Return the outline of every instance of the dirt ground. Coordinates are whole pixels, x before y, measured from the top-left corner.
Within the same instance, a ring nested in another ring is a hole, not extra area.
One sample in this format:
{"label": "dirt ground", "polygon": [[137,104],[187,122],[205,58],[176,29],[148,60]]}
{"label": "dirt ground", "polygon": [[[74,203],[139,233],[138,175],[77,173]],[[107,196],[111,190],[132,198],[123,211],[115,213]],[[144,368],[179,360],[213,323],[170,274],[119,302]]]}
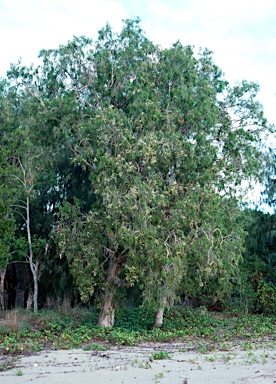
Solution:
{"label": "dirt ground", "polygon": [[[240,346],[235,346],[223,351],[204,353],[200,352],[198,348],[190,349],[182,343],[164,344],[151,344],[147,343],[136,347],[121,346],[111,347],[106,351],[63,350],[51,351],[44,351],[34,355],[20,357],[15,360],[12,368],[0,373],[0,384],[30,383],[41,384],[53,384],[57,383],[74,384],[105,384],[109,383],[122,384],[145,384],[149,383],[172,384],[208,384],[265,383],[269,384],[276,383],[276,349],[266,344],[246,350]],[[164,359],[152,359],[152,353],[163,355]],[[0,356],[0,365],[8,358]]]}

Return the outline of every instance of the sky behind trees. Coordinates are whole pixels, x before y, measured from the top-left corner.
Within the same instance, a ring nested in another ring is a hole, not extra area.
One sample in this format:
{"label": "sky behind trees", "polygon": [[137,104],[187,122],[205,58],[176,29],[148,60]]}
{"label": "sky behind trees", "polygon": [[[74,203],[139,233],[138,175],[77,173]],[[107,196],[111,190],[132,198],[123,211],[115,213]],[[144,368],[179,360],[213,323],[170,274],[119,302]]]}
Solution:
{"label": "sky behind trees", "polygon": [[153,0],[149,2],[145,0],[104,0],[100,1],[90,0],[47,0],[40,2],[33,0],[0,0],[0,19],[1,49],[0,76],[4,77],[11,63],[17,62],[21,56],[23,64],[36,63],[39,49],[56,48],[76,36],[83,35],[93,38],[97,38],[97,31],[109,22],[114,29],[120,30],[122,25],[122,19],[138,16],[143,20],[141,24],[148,37],[158,44],[168,47],[179,39],[183,45],[195,45],[196,49],[200,47],[206,47],[214,52],[214,60],[224,71],[227,79],[232,82],[244,79],[258,82],[261,87],[259,99],[264,106],[265,113],[270,123],[276,123],[276,91],[275,87],[276,81],[275,65],[276,61],[276,0],[227,0],[223,2],[216,0]]}

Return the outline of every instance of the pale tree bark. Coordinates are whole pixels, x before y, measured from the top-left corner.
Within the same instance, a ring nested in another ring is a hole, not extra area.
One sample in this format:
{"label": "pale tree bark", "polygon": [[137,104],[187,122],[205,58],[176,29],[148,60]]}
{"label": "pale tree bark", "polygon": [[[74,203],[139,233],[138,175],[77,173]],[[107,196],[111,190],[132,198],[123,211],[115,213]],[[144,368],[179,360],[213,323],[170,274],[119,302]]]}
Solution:
{"label": "pale tree bark", "polygon": [[110,258],[108,270],[108,274],[106,282],[106,290],[103,296],[102,301],[102,308],[98,320],[98,325],[104,327],[113,327],[114,323],[115,310],[115,306],[113,301],[116,291],[116,286],[115,281],[121,271],[122,267],[118,263],[114,256]]}
{"label": "pale tree bark", "polygon": [[167,301],[167,297],[164,297],[161,302],[160,306],[156,313],[154,327],[157,328],[161,328],[163,324],[164,314],[165,306]]}
{"label": "pale tree bark", "polygon": [[116,259],[113,254],[110,260],[108,270],[108,274],[106,282],[106,289],[103,295],[102,302],[102,306],[100,314],[98,320],[98,325],[104,327],[113,327],[115,319],[115,307],[114,298],[116,294],[117,289],[121,287],[125,287],[129,288],[131,285],[130,283],[123,280],[119,279],[119,276],[122,270],[124,263],[126,259],[123,253]]}
{"label": "pale tree bark", "polygon": [[5,305],[4,288],[4,284],[6,272],[6,268],[2,270],[0,270],[0,307],[3,311],[5,309]]}
{"label": "pale tree bark", "polygon": [[113,292],[108,292],[104,295],[102,308],[98,319],[98,325],[104,327],[113,327],[115,319],[115,307],[113,301],[114,296]]}
{"label": "pale tree bark", "polygon": [[11,175],[13,179],[21,184],[23,188],[24,192],[26,196],[26,201],[23,202],[23,205],[12,205],[25,210],[25,215],[20,214],[25,221],[27,229],[28,253],[26,256],[28,262],[32,273],[34,286],[33,289],[33,297],[34,313],[38,313],[38,282],[39,264],[38,260],[34,260],[34,259],[31,230],[30,200],[31,193],[33,192],[34,186],[34,182],[35,178],[32,169],[32,163],[34,159],[40,157],[41,153],[35,156],[28,158],[27,165],[24,165],[20,158],[16,157],[15,159],[18,163],[22,173],[22,177],[18,177],[17,175]]}
{"label": "pale tree bark", "polygon": [[38,259],[35,263],[34,258],[32,244],[31,230],[30,225],[30,203],[29,198],[27,195],[26,204],[26,222],[27,226],[28,242],[29,252],[28,259],[30,267],[33,277],[34,286],[33,295],[34,313],[38,313],[38,272],[39,264]]}

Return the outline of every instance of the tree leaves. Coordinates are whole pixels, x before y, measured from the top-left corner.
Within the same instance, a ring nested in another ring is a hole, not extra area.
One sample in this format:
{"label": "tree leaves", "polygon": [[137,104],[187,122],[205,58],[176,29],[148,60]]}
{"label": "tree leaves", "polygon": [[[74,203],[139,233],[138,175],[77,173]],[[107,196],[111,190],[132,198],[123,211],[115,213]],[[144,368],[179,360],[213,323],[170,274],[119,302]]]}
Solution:
{"label": "tree leaves", "polygon": [[[184,276],[183,289],[191,294],[197,290],[185,281],[193,279],[199,288],[210,279],[229,282],[242,252],[243,234],[241,226],[237,224],[239,213],[237,198],[241,181],[260,177],[263,153],[259,143],[263,131],[268,129],[261,107],[255,100],[258,85],[244,81],[232,88],[224,78],[222,72],[214,63],[211,51],[205,50],[196,55],[191,46],[184,47],[179,41],[167,50],[157,46],[146,38],[137,19],[126,21],[119,35],[108,25],[100,31],[96,42],[84,37],[76,38],[55,50],[43,50],[40,54],[43,63],[39,68],[12,67],[8,77],[18,84],[18,92],[26,101],[26,111],[32,112],[27,120],[32,128],[32,142],[41,144],[45,135],[46,144],[55,154],[57,190],[62,191],[60,201],[69,200],[60,211],[57,242],[70,261],[77,286],[84,300],[88,300],[97,286],[116,291],[119,282],[138,283],[144,287],[144,302],[158,307],[166,295],[173,298]],[[79,182],[80,189],[68,187]]]}

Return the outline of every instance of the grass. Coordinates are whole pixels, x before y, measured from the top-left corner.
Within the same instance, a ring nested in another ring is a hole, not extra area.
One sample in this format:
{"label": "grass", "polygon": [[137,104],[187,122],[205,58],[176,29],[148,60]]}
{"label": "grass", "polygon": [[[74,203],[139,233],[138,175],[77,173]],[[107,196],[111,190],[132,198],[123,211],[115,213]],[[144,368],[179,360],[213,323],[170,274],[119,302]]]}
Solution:
{"label": "grass", "polygon": [[136,308],[126,308],[118,313],[114,328],[110,329],[101,328],[97,326],[98,311],[94,310],[74,309],[66,311],[58,310],[42,310],[36,315],[29,311],[23,310],[9,311],[0,313],[0,350],[4,355],[14,356],[44,349],[44,348],[61,349],[82,348],[86,350],[103,351],[109,348],[109,345],[137,345],[142,342],[165,342],[180,341],[184,343],[187,349],[195,349],[203,353],[207,353],[231,348],[233,344],[239,343],[245,350],[250,351],[256,343],[265,341],[275,347],[276,325],[276,317],[259,315],[239,316],[235,313],[220,314],[207,312],[203,313],[200,309],[187,311],[182,308],[175,308],[166,312],[162,329],[153,329],[154,314],[144,309]]}

